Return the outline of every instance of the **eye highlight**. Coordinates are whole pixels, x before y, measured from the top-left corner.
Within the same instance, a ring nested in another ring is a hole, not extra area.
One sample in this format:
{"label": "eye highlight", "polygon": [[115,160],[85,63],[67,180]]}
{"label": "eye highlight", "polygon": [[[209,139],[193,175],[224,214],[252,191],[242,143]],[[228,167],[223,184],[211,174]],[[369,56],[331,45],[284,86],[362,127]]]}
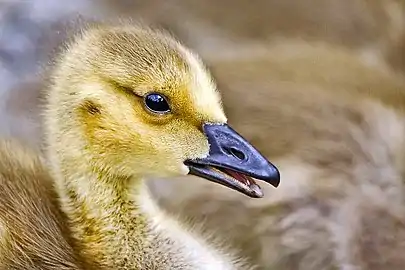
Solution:
{"label": "eye highlight", "polygon": [[151,112],[159,114],[166,114],[170,112],[171,110],[166,98],[166,97],[160,94],[156,93],[148,93],[144,98],[144,103],[145,105]]}

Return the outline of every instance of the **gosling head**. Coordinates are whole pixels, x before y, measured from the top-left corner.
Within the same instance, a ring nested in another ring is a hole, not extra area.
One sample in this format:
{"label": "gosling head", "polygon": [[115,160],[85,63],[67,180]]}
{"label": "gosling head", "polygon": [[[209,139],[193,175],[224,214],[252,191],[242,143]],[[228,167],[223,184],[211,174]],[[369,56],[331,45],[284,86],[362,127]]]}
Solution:
{"label": "gosling head", "polygon": [[[130,177],[160,177],[193,174],[229,187],[252,197],[263,197],[261,189],[251,177],[265,181],[277,187],[280,179],[278,170],[250,144],[227,124],[227,119],[222,108],[220,96],[211,78],[199,58],[167,34],[133,26],[98,26],[84,31],[70,44],[57,63],[53,78],[53,85],[48,98],[49,112],[55,114],[58,120],[47,124],[55,126],[54,142],[63,142],[66,152],[79,154],[87,157],[85,163],[94,170]],[[61,158],[69,158],[69,153],[64,153]],[[73,150],[77,145],[80,151]]]}

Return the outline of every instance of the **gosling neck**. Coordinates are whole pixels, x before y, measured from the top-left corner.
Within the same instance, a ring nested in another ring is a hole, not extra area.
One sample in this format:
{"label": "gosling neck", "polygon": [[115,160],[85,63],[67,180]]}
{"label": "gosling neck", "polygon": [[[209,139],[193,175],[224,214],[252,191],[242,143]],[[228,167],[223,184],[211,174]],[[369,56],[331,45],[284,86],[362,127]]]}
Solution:
{"label": "gosling neck", "polygon": [[[147,191],[142,179],[133,177],[127,177],[109,174],[92,169],[70,172],[65,168],[78,168],[74,166],[68,166],[64,164],[60,171],[62,175],[58,176],[57,187],[62,202],[62,206],[68,217],[76,240],[82,248],[83,256],[93,258],[104,266],[110,267],[129,264],[127,258],[128,254],[137,254],[136,251],[143,250],[147,233],[147,218],[141,210],[138,198],[142,193]],[[137,260],[131,259],[135,264]]]}

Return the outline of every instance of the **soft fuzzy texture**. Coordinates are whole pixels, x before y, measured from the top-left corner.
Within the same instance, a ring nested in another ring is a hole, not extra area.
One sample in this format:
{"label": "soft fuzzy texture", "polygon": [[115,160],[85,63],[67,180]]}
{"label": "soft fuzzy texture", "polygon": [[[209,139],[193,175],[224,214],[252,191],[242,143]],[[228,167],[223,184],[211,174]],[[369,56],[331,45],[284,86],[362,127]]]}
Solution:
{"label": "soft fuzzy texture", "polygon": [[[244,261],[233,255],[231,250],[215,244],[202,237],[188,226],[160,209],[144,184],[144,179],[153,176],[165,177],[168,182],[172,176],[188,175],[189,170],[184,161],[206,157],[209,153],[209,143],[201,127],[207,123],[223,124],[227,121],[216,86],[199,57],[166,33],[137,24],[125,22],[116,24],[104,23],[88,23],[55,59],[50,71],[49,85],[44,94],[45,101],[44,118],[45,147],[50,170],[54,180],[62,210],[66,215],[78,251],[86,261],[104,269],[178,269],[223,270],[246,269]],[[156,113],[147,108],[146,98],[151,92],[164,96],[170,109],[167,113]]]}
{"label": "soft fuzzy texture", "polygon": [[77,255],[71,241],[69,230],[65,221],[65,217],[59,208],[56,194],[53,189],[53,182],[47,170],[36,152],[13,140],[0,139],[0,248],[0,269],[15,270],[21,269],[34,270],[75,270],[84,269],[82,261]]}

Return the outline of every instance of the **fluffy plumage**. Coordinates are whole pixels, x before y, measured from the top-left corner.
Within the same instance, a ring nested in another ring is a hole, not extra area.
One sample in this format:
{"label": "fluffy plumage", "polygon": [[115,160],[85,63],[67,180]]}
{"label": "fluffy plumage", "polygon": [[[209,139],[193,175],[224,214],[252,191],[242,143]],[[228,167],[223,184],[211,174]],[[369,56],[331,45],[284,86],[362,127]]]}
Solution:
{"label": "fluffy plumage", "polygon": [[60,210],[53,187],[53,183],[46,168],[36,153],[18,142],[8,139],[1,139],[0,144],[0,269],[37,269],[48,270],[55,269],[74,270],[83,269],[83,261],[75,254],[67,225],[63,214]]}
{"label": "fluffy plumage", "polygon": [[[143,184],[143,179],[152,176],[164,177],[187,174],[188,170],[183,161],[208,155],[208,142],[201,129],[203,122],[225,123],[226,119],[215,85],[199,58],[167,34],[131,25],[121,24],[116,26],[93,25],[83,30],[57,59],[52,74],[46,99],[45,122],[48,158],[61,200],[62,208],[66,214],[82,257],[92,259],[106,269],[238,269],[238,261],[231,255],[215,247],[160,210]],[[142,96],[151,91],[157,91],[167,97],[173,109],[170,115],[156,115],[145,109]]]}

